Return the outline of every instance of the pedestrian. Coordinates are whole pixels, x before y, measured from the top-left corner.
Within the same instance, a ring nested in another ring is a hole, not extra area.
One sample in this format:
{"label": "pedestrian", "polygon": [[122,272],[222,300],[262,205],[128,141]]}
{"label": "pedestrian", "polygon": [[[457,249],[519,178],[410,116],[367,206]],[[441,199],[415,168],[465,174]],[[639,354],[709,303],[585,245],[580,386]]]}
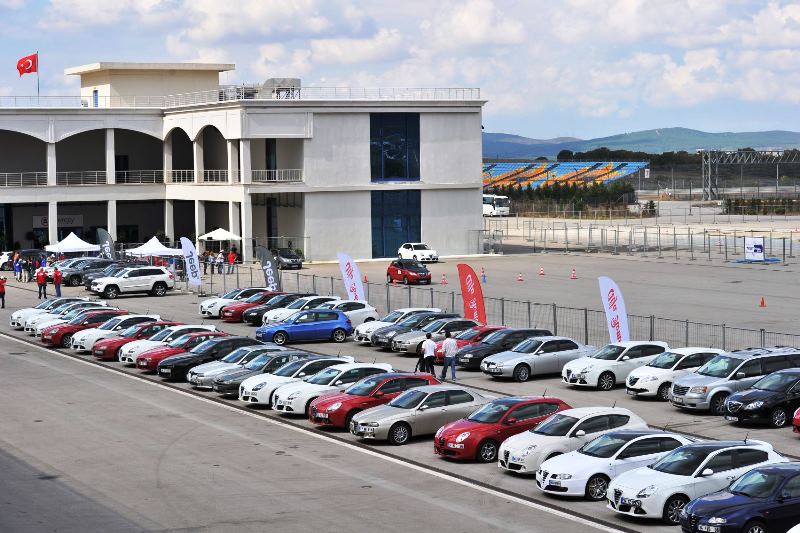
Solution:
{"label": "pedestrian", "polygon": [[0,276],[0,308],[4,309],[5,307],[5,302],[6,282],[6,278],[2,276]]}
{"label": "pedestrian", "polygon": [[28,282],[30,282],[34,280],[35,273],[36,269],[36,260],[34,259],[29,259],[27,263],[28,267]]}
{"label": "pedestrian", "polygon": [[38,299],[47,299],[46,288],[47,290],[47,277],[44,269],[40,267],[36,272],[35,276],[38,287]]}
{"label": "pedestrian", "polygon": [[426,340],[422,343],[423,363],[422,371],[434,375],[434,364],[436,343],[432,340],[430,331],[426,335]]}
{"label": "pedestrian", "polygon": [[203,264],[204,269],[203,272],[204,275],[207,275],[208,265],[209,252],[206,250],[204,250],[201,257],[201,261]]}
{"label": "pedestrian", "polygon": [[63,275],[56,265],[53,272],[53,280],[55,293],[56,297],[61,297],[61,286]]}
{"label": "pedestrian", "polygon": [[222,274],[224,273],[224,269],[225,257],[224,250],[220,250],[216,257],[216,265],[218,270],[218,274]]}
{"label": "pedestrian", "polygon": [[446,376],[447,368],[451,367],[451,375],[452,381],[456,381],[456,353],[458,349],[457,343],[449,331],[445,333],[445,338],[442,344],[442,349],[444,357],[444,362],[441,374],[441,380],[444,381]]}
{"label": "pedestrian", "polygon": [[14,268],[15,278],[18,282],[22,280],[22,274],[21,263],[19,257],[16,257],[13,264]]}
{"label": "pedestrian", "polygon": [[234,265],[236,261],[237,256],[236,252],[232,249],[228,254],[227,256],[228,264],[228,274],[233,274],[234,272]]}
{"label": "pedestrian", "polygon": [[46,268],[47,264],[47,260],[44,256],[41,260],[40,265],[41,268]]}
{"label": "pedestrian", "polygon": [[26,283],[28,282],[29,275],[28,260],[23,256],[19,261],[21,276],[21,282]]}

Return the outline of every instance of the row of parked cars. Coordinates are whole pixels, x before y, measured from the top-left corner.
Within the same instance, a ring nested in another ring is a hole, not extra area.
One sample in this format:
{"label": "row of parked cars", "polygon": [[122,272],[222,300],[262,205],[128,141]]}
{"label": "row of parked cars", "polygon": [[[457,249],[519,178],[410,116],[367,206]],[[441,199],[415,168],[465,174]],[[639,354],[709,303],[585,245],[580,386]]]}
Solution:
{"label": "row of parked cars", "polygon": [[[455,383],[441,383],[431,374],[398,372],[386,363],[361,363],[348,356],[325,356],[247,337],[225,334],[212,324],[183,324],[152,314],[132,314],[84,299],[70,297],[47,300],[36,307],[12,313],[12,328],[63,306],[78,305],[79,318],[67,347],[77,353],[90,353],[98,359],[130,365],[170,381],[186,381],[198,390],[207,390],[289,416],[302,416],[317,426],[339,428],[367,441],[384,440],[396,445],[406,444],[414,437],[433,436],[432,452],[445,459],[493,463],[510,474],[533,477],[535,489],[556,497],[580,497],[604,502],[610,510],[637,518],[651,518],[682,526],[684,531],[787,531],[800,517],[800,464],[790,462],[763,440],[702,441],[672,432],[648,428],[646,422],[627,408],[602,406],[574,408],[555,396],[496,397]],[[623,355],[637,346],[623,346]]]}

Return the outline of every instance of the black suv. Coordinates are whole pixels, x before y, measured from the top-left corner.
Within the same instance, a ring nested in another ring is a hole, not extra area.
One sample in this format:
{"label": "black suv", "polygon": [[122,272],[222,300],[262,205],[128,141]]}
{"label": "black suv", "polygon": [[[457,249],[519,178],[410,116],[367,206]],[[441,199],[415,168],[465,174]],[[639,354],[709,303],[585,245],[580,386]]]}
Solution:
{"label": "black suv", "polygon": [[800,406],[800,368],[790,368],[774,372],[762,378],[749,388],[730,395],[725,402],[725,419],[734,422],[767,422],[771,427],[780,428],[791,422],[793,414]]}

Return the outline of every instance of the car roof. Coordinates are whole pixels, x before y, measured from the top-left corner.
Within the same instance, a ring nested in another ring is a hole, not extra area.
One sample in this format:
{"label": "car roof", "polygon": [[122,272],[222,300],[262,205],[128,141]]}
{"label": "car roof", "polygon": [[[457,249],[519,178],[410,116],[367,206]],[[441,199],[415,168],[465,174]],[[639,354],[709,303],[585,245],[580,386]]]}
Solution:
{"label": "car roof", "polygon": [[539,336],[529,337],[528,340],[532,339],[536,339],[541,341],[562,340],[566,340],[578,343],[577,341],[568,337],[552,335],[550,336]]}
{"label": "car roof", "polygon": [[706,353],[710,352],[719,353],[724,353],[724,350],[719,349],[715,348],[703,347],[692,347],[674,348],[670,347],[667,351],[681,355],[691,355],[697,353]]}
{"label": "car roof", "polygon": [[625,437],[631,440],[641,437],[647,436],[664,435],[674,436],[674,434],[666,431],[651,429],[625,429],[611,432],[604,434],[608,436],[616,436]]}
{"label": "car roof", "polygon": [[630,415],[634,414],[629,409],[620,407],[595,406],[591,407],[587,407],[573,408],[562,411],[559,413],[562,414],[580,418],[596,414],[621,414]]}
{"label": "car roof", "polygon": [[765,446],[772,450],[772,445],[764,441],[747,439],[749,440],[727,441],[706,441],[693,443],[685,446],[690,446],[693,448],[699,448],[705,450],[710,453],[716,451],[729,448],[749,446]]}
{"label": "car roof", "polygon": [[401,312],[406,313],[412,311],[419,311],[438,312],[442,312],[442,310],[438,308],[420,307],[410,307],[406,308],[397,308],[390,312]]}
{"label": "car roof", "polygon": [[774,372],[773,373],[789,374],[796,375],[800,376],[800,368],[790,368],[786,369],[782,369]]}
{"label": "car roof", "polygon": [[546,401],[561,401],[559,398],[550,396],[510,396],[506,397],[502,397],[492,400],[492,403],[510,403],[514,404],[526,402],[535,403]]}
{"label": "car roof", "polygon": [[479,392],[457,384],[453,384],[441,383],[442,384],[427,385],[416,387],[412,390],[417,390],[423,392],[429,393],[431,392],[453,390],[462,390],[484,396],[483,394]]}
{"label": "car roof", "polygon": [[753,469],[760,472],[780,474],[781,473],[785,474],[800,473],[800,462],[788,462],[784,463],[776,463],[759,466]]}
{"label": "car roof", "polygon": [[745,359],[755,357],[759,357],[778,356],[794,354],[800,354],[800,348],[781,346],[775,346],[777,347],[765,348],[747,348],[724,353],[725,355],[737,358]]}
{"label": "car roof", "polygon": [[668,349],[669,347],[667,343],[662,341],[624,341],[620,342],[614,342],[609,344],[626,348],[628,348],[640,345],[656,345],[664,347]]}
{"label": "car roof", "polygon": [[382,368],[386,367],[391,368],[391,365],[387,363],[366,363],[357,362],[353,363],[344,363],[338,364],[327,368],[335,368],[341,370],[347,370],[361,368]]}

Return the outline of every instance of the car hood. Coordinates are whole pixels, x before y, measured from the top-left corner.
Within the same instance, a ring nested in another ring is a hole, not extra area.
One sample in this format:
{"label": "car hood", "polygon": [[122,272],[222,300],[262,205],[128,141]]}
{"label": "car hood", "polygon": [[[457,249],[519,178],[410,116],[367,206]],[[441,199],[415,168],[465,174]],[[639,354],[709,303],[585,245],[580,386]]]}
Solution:
{"label": "car hood", "polygon": [[243,310],[251,308],[257,306],[258,304],[246,302],[239,302],[226,306],[227,311],[228,310]]}
{"label": "car hood", "polygon": [[655,485],[658,492],[662,492],[671,488],[683,486],[689,482],[690,477],[659,472],[647,467],[641,467],[621,474],[612,481],[611,486],[627,489],[634,494],[651,485]]}
{"label": "car hood", "polygon": [[473,435],[478,434],[483,434],[492,431],[497,428],[497,424],[487,424],[474,422],[464,418],[444,425],[440,434],[438,435],[441,437],[455,437],[464,432],[469,432]]}
{"label": "car hood", "polygon": [[281,397],[288,397],[291,393],[296,392],[303,394],[319,394],[331,391],[340,390],[336,387],[327,385],[317,385],[300,381],[302,382],[293,383],[285,385],[280,388]]}
{"label": "car hood", "polygon": [[166,357],[172,355],[178,354],[184,352],[183,348],[175,348],[167,346],[162,346],[160,347],[156,347],[152,349],[146,350],[139,354],[140,357]]}
{"label": "car hood", "polygon": [[778,392],[755,389],[748,389],[733,394],[727,399],[730,401],[736,401],[741,402],[744,404],[759,400],[764,401],[769,401],[779,396],[783,396],[783,393],[778,393]]}
{"label": "car hood", "polygon": [[243,387],[250,389],[258,384],[265,383],[271,387],[276,387],[283,384],[295,381],[299,381],[299,378],[291,377],[276,376],[272,374],[258,374],[258,375],[246,378],[241,384]]}
{"label": "car hood", "polygon": [[529,357],[530,354],[518,352],[510,351],[510,350],[494,354],[484,359],[485,363],[492,362],[496,363],[512,361],[524,357]]}
{"label": "car hood", "polygon": [[217,374],[215,379],[219,381],[238,380],[243,380],[254,375],[262,374],[260,370],[253,370],[242,367],[234,368]]}
{"label": "car hood", "polygon": [[391,332],[396,332],[395,336],[396,335],[412,331],[412,328],[406,326],[392,325],[393,326],[382,327],[375,331],[374,330],[374,334],[379,335],[386,335]]}
{"label": "car hood", "polygon": [[325,408],[334,403],[339,402],[346,404],[355,399],[365,400],[372,397],[368,396],[357,396],[341,392],[333,393],[317,399],[314,405]]}
{"label": "car hood", "polygon": [[383,405],[368,409],[357,414],[353,418],[353,420],[361,422],[378,422],[387,421],[396,418],[407,418],[411,416],[415,409],[404,409],[387,405]]}
{"label": "car hood", "polygon": [[727,378],[720,378],[692,373],[675,379],[675,385],[692,387],[693,386],[711,385],[721,381],[727,381]]}
{"label": "car hood", "polygon": [[[575,370],[580,370],[590,365],[597,365],[599,360],[593,358],[587,357],[581,357],[567,363],[564,367],[574,371]],[[614,361],[603,361],[603,363],[611,363]]]}
{"label": "car hood", "polygon": [[241,366],[237,363],[227,363],[220,361],[214,361],[202,364],[198,366],[192,368],[191,370],[197,374],[210,372],[220,370],[228,370],[237,368]]}
{"label": "car hood", "polygon": [[481,342],[481,343],[466,346],[458,350],[457,355],[484,355],[493,353],[501,350],[499,347]]}
{"label": "car hood", "polygon": [[102,334],[106,333],[109,330],[101,330],[96,327],[92,327],[94,328],[89,328],[82,331],[73,338],[77,339],[81,339],[88,338],[95,335]]}
{"label": "car hood", "polygon": [[515,450],[519,450],[533,444],[544,446],[556,443],[568,438],[564,436],[551,436],[532,433],[531,431],[524,431],[521,433],[510,437],[504,441],[503,446],[505,448]]}
{"label": "car hood", "polygon": [[129,343],[125,347],[125,352],[137,350],[142,351],[152,347],[161,346],[166,345],[160,341],[154,341],[146,339],[140,340],[135,340]]}
{"label": "car hood", "polygon": [[189,352],[180,352],[166,358],[161,361],[160,366],[178,365],[190,362],[198,357],[197,355]]}
{"label": "car hood", "polygon": [[299,310],[295,309],[277,308],[266,312],[265,317],[269,320],[274,320],[278,318],[284,318]]}
{"label": "car hood", "polygon": [[38,309],[32,308],[30,309],[23,309],[16,311],[11,314],[11,318],[16,319],[24,319],[32,317],[38,315],[46,313],[47,311],[43,309]]}
{"label": "car hood", "polygon": [[612,458],[602,458],[590,456],[574,451],[559,455],[554,457],[543,462],[540,467],[543,470],[553,473],[567,473],[571,474],[575,477],[581,477],[582,473],[591,474],[604,471],[607,466],[614,461]]}
{"label": "car hood", "polygon": [[395,325],[389,322],[375,321],[369,321],[371,322],[364,323],[358,326],[356,329],[358,333],[371,333],[380,328]]}
{"label": "car hood", "polygon": [[423,340],[425,337],[425,333],[420,330],[414,330],[403,333],[398,334],[393,337],[393,341],[406,341]]}
{"label": "car hood", "polygon": [[644,365],[646,366],[639,367],[631,371],[628,377],[635,377],[640,378],[653,376],[661,378],[670,376],[677,372],[682,372],[670,369],[657,368]]}
{"label": "car hood", "polygon": [[737,508],[751,504],[760,501],[764,500],[760,498],[753,498],[743,495],[732,494],[726,490],[713,493],[694,500],[690,504],[687,512],[701,516],[719,516],[720,510],[725,515],[729,515],[737,510]]}
{"label": "car hood", "polygon": [[234,302],[238,302],[238,300],[223,298],[213,298],[203,301],[200,305],[205,308],[214,307]]}

